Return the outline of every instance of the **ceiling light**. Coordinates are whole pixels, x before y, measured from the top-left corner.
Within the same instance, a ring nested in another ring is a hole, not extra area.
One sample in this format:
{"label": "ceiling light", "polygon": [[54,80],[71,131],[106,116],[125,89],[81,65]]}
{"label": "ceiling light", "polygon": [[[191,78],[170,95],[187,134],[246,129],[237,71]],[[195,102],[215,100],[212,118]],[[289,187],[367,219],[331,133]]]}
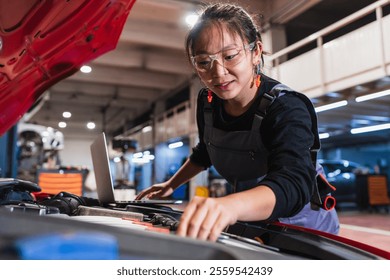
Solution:
{"label": "ceiling light", "polygon": [[390,89],[388,90],[387,90],[379,92],[366,95],[357,97],[355,100],[357,102],[362,102],[368,100],[385,96],[390,95]]}
{"label": "ceiling light", "polygon": [[168,145],[168,148],[171,149],[179,148],[179,147],[183,146],[183,142],[181,141],[177,141],[179,142],[175,142]]}
{"label": "ceiling light", "polygon": [[152,126],[145,126],[142,130],[143,133],[146,133],[152,130]]}
{"label": "ceiling light", "polygon": [[353,119],[351,123],[355,125],[361,126],[362,125],[368,125],[372,123],[373,122],[368,119]]}
{"label": "ceiling light", "polygon": [[88,122],[87,124],[87,128],[92,130],[92,128],[93,130],[96,126],[94,122]]}
{"label": "ceiling light", "polygon": [[370,126],[369,126],[358,128],[351,129],[350,133],[351,132],[353,134],[363,133],[375,131],[381,130],[390,129],[390,123],[385,123],[385,124]]}
{"label": "ceiling light", "polygon": [[145,163],[149,163],[150,161],[149,159],[145,158],[133,158],[132,161],[134,163],[138,163],[140,164]]}
{"label": "ceiling light", "polygon": [[186,22],[189,27],[191,28],[195,25],[197,21],[199,16],[195,14],[189,14],[191,15],[187,15],[185,19]]}
{"label": "ceiling light", "polygon": [[319,139],[322,139],[329,138],[330,134],[328,133],[320,133],[319,135]]}
{"label": "ceiling light", "polygon": [[62,113],[62,116],[65,118],[70,118],[72,114],[70,112],[66,111]]}
{"label": "ceiling light", "polygon": [[92,70],[93,69],[89,66],[85,65],[81,67],[80,70],[82,73],[90,73]]}
{"label": "ceiling light", "polygon": [[121,162],[121,158],[119,157],[114,157],[113,160],[116,164],[117,163]]}
{"label": "ceiling light", "polygon": [[155,158],[155,156],[153,155],[147,155],[143,157],[149,160],[154,160]]}
{"label": "ceiling light", "polygon": [[143,154],[142,152],[138,152],[138,153],[133,154],[133,158],[140,158],[144,155]]}
{"label": "ceiling light", "polygon": [[65,128],[67,126],[66,122],[59,122],[58,125],[60,128]]}
{"label": "ceiling light", "polygon": [[325,105],[314,108],[317,113],[320,112],[328,110],[333,109],[344,106],[345,106],[349,103],[345,100],[341,101]]}

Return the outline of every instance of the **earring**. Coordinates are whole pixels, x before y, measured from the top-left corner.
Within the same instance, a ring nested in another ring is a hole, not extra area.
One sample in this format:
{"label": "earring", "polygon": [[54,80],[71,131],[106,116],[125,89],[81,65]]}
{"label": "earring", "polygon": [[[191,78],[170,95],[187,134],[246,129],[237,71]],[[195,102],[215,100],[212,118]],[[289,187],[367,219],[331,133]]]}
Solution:
{"label": "earring", "polygon": [[260,77],[261,79],[260,74],[258,74],[256,78],[256,87],[259,88],[261,83]]}
{"label": "earring", "polygon": [[212,93],[212,92],[209,88],[207,91],[208,96],[207,94],[207,97],[208,103],[211,103],[213,98]]}
{"label": "earring", "polygon": [[261,79],[261,67],[259,62],[256,66],[255,70],[256,80],[256,87],[258,88],[260,86],[261,82],[260,77]]}
{"label": "earring", "polygon": [[260,86],[260,72],[261,74],[260,67],[260,63],[258,63],[258,64],[254,66],[254,73],[253,78],[251,83],[250,88],[252,88],[254,84],[255,84],[257,88]]}

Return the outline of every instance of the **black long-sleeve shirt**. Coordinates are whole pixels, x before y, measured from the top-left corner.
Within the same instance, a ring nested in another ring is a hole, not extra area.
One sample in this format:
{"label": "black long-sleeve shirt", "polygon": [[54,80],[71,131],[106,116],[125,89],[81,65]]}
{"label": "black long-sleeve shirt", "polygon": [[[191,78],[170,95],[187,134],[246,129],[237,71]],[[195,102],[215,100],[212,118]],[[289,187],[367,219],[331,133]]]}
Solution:
{"label": "black long-sleeve shirt", "polygon": [[[312,125],[310,114],[303,100],[295,94],[285,94],[275,99],[268,110],[260,128],[262,140],[269,152],[268,161],[268,169],[266,177],[261,181],[261,185],[266,185],[272,189],[276,197],[276,204],[269,220],[275,220],[281,217],[286,217],[295,215],[309,202],[313,189],[316,171],[311,159],[310,150],[314,142],[314,135],[311,129]],[[256,109],[264,92],[269,92],[278,82],[262,74],[261,79],[261,85],[258,91],[258,96],[249,109],[243,114],[237,117],[228,116],[222,107],[222,100],[214,95],[212,104],[214,112],[214,126],[225,131],[250,130]],[[197,122],[200,142],[194,147],[190,160],[194,163],[207,168],[212,165],[203,138],[204,128],[203,100],[199,92],[197,104]]]}

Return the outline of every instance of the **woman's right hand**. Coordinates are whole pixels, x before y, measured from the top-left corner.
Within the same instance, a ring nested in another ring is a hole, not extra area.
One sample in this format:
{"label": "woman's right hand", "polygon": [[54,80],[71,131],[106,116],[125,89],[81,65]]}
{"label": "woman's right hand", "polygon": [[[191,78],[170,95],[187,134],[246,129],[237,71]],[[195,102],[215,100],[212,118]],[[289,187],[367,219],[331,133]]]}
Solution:
{"label": "woman's right hand", "polygon": [[135,199],[138,200],[145,198],[150,199],[157,199],[162,197],[166,197],[172,194],[174,190],[172,189],[174,188],[170,187],[168,182],[162,182],[164,183],[155,184],[148,188],[142,191],[137,195]]}

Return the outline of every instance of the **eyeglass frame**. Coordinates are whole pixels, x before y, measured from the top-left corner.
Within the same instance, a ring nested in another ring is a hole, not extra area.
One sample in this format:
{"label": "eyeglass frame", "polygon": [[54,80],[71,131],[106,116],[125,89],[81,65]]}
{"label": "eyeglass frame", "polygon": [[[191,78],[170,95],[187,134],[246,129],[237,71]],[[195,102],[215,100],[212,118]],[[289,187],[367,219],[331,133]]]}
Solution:
{"label": "eyeglass frame", "polygon": [[[206,72],[210,71],[213,65],[213,63],[216,59],[218,62],[218,54],[219,54],[225,51],[232,50],[230,49],[226,50],[222,50],[216,53],[212,54],[200,54],[192,56],[191,57],[191,61],[193,65],[196,70],[202,72]],[[209,68],[207,69],[205,69],[199,70],[196,66],[195,58],[200,55],[204,55],[207,56],[211,59]],[[255,41],[243,46],[243,48],[239,49],[237,54],[244,50],[248,50],[253,51],[256,45],[256,41]],[[224,63],[220,63],[220,65],[224,66]],[[239,63],[238,61],[237,65]]]}

